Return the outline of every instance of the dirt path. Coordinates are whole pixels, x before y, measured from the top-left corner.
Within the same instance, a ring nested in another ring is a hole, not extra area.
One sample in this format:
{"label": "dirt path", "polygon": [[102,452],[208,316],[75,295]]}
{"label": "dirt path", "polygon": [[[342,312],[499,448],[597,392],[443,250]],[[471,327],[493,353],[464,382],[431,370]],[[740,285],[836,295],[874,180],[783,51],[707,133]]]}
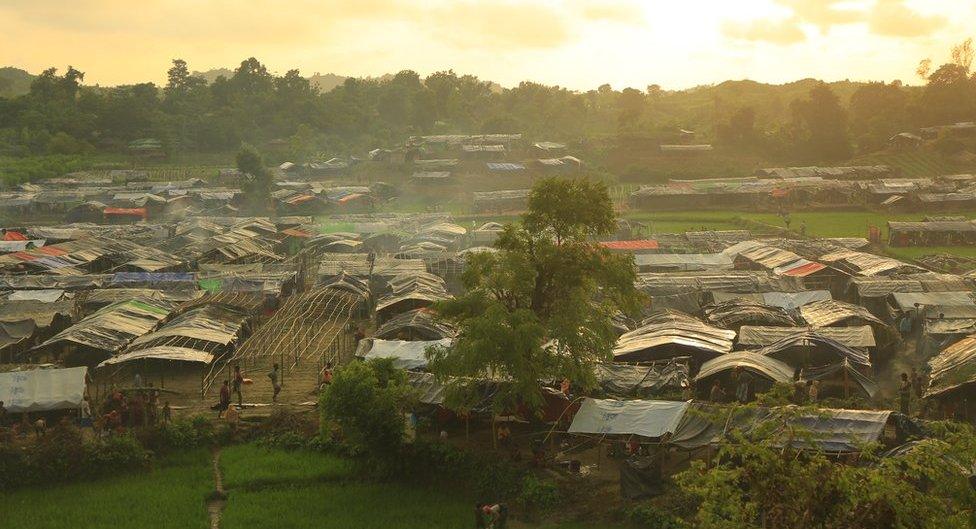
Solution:
{"label": "dirt path", "polygon": [[221,513],[225,506],[227,501],[227,496],[222,483],[222,476],[219,465],[220,449],[218,446],[213,449],[213,457],[212,461],[214,480],[214,491],[207,497],[207,508],[209,515],[211,529],[220,529],[220,523]]}

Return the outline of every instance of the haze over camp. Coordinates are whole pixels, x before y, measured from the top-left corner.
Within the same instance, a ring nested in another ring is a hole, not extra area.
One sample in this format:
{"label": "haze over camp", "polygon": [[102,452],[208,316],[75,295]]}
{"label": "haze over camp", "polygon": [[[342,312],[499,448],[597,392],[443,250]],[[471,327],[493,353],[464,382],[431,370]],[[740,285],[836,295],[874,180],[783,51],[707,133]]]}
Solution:
{"label": "haze over camp", "polygon": [[968,528],[976,524],[976,80],[972,2],[957,0],[698,0],[668,5],[637,0],[283,1],[220,2],[83,0],[0,3],[0,523],[2,529],[269,528],[793,529]]}

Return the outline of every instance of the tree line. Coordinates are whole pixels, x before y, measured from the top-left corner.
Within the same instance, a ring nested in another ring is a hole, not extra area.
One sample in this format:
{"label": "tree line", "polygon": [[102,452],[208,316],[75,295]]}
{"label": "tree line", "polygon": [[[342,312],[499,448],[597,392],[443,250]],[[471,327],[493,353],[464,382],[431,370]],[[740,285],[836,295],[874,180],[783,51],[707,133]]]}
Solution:
{"label": "tree line", "polygon": [[376,147],[399,144],[406,135],[440,133],[523,133],[534,140],[581,141],[591,138],[643,137],[665,141],[679,128],[696,128],[701,140],[795,162],[843,160],[855,152],[878,150],[892,134],[915,128],[976,119],[976,76],[972,71],[972,40],[953,47],[951,60],[933,70],[931,61],[923,61],[918,70],[926,85],[914,88],[900,83],[826,83],[808,80],[777,86],[742,81],[670,92],[655,86],[614,90],[608,84],[584,93],[526,81],[506,90],[478,78],[445,70],[423,78],[409,69],[381,79],[349,79],[328,92],[320,91],[296,69],[277,76],[256,58],[245,59],[229,76],[221,75],[211,82],[191,73],[186,61],[175,59],[163,87],[150,82],[114,87],[84,86],[84,72],[69,66],[63,73],[52,67],[34,78],[27,94],[0,99],[0,155],[19,156],[97,152],[125,152],[132,140],[156,138],[167,152],[229,152],[245,141],[257,146],[272,145],[293,161],[305,161],[319,156],[356,153]]}

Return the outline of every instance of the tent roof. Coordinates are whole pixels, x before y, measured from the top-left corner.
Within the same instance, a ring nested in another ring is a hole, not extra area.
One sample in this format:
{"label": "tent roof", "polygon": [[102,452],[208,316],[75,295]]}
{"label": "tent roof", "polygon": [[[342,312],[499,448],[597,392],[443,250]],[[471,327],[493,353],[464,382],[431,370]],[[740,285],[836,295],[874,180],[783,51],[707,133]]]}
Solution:
{"label": "tent roof", "polygon": [[746,351],[740,351],[726,354],[705,362],[695,377],[695,382],[739,367],[760,375],[772,380],[777,383],[788,383],[793,380],[794,369],[786,364],[769,356]]}
{"label": "tent roof", "polygon": [[85,392],[85,382],[86,366],[62,369],[38,369],[0,373],[0,400],[9,411],[14,413],[33,412],[80,408]]}
{"label": "tent roof", "polygon": [[568,431],[568,433],[606,435],[637,435],[649,438],[658,438],[674,432],[688,407],[690,402],[659,401],[653,400],[621,400],[585,398]]}

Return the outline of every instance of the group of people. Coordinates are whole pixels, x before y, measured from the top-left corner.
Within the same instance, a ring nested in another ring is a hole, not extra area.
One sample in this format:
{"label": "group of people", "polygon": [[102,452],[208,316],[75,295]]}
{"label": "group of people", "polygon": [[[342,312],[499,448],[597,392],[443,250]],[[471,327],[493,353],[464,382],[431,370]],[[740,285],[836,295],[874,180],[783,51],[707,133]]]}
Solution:
{"label": "group of people", "polygon": [[[753,376],[745,369],[740,366],[734,369],[732,373],[732,382],[734,386],[734,394],[735,401],[745,404],[755,399],[755,390]],[[713,402],[720,403],[726,402],[729,398],[727,393],[720,380],[715,379],[709,393],[709,400]]]}
{"label": "group of people", "polygon": [[98,418],[92,422],[92,413],[87,395],[83,403],[81,413],[81,426],[93,426],[96,431],[105,433],[114,432],[122,432],[126,428],[144,427],[154,425],[159,421],[170,422],[172,412],[168,399],[159,406],[159,393],[151,385],[125,393],[119,390],[110,391],[100,406]]}

